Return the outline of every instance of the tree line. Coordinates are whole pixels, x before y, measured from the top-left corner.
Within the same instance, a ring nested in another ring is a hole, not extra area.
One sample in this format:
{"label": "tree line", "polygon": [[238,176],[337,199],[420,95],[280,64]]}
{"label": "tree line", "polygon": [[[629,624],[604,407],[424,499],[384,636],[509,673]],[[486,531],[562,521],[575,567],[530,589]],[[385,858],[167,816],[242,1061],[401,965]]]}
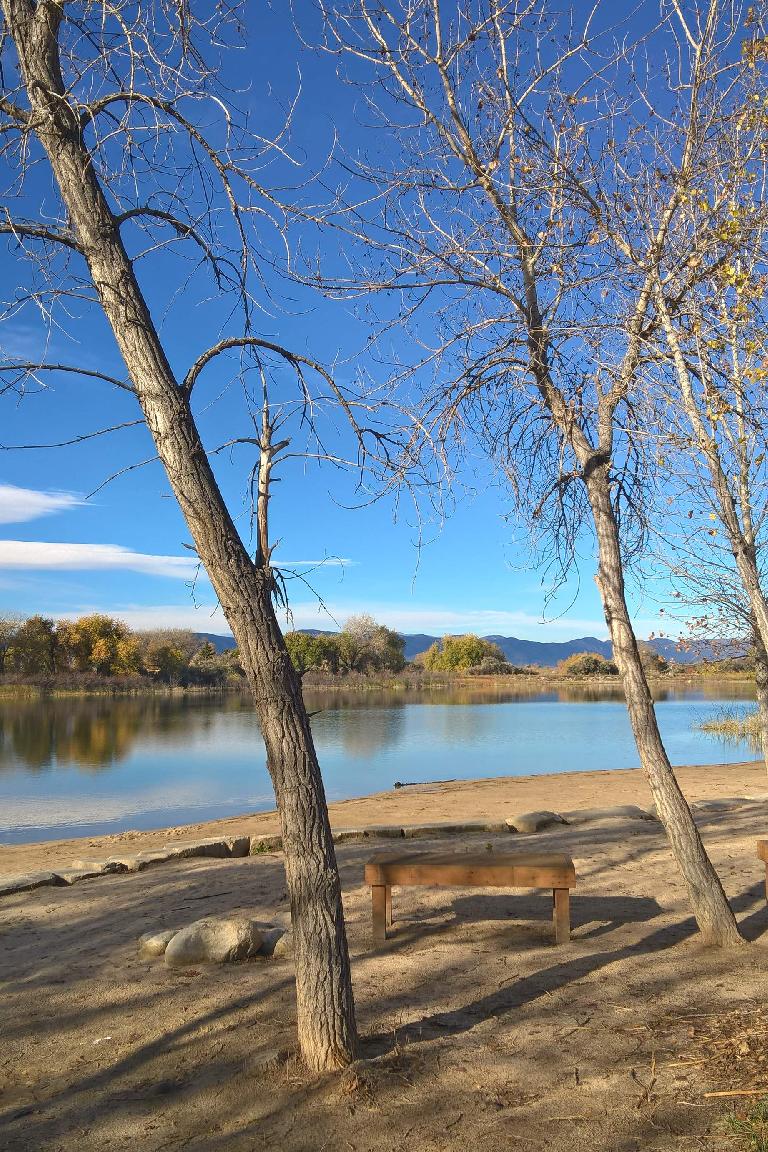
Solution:
{"label": "tree line", "polygon": [[20,621],[8,616],[0,618],[0,674],[12,677],[56,678],[64,681],[85,677],[129,679],[143,677],[157,683],[179,685],[221,686],[231,681],[242,681],[243,674],[236,647],[219,653],[213,644],[186,630],[161,629],[133,632],[123,622],[103,614],[89,614],[73,621],[57,621],[38,614]]}

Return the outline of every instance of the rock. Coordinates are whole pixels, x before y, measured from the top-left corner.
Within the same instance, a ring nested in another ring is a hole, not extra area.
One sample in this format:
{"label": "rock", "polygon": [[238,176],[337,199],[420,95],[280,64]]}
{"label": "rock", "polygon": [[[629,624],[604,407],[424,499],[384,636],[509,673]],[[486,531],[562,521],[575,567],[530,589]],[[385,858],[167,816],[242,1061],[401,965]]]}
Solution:
{"label": "rock", "polygon": [[131,873],[135,873],[143,870],[149,866],[149,862],[146,859],[142,858],[142,854],[132,854],[110,857],[106,862],[107,866],[113,865],[122,866],[114,869]]}
{"label": "rock", "polygon": [[404,838],[426,838],[444,836],[457,836],[467,833],[499,833],[508,831],[506,823],[475,821],[477,822],[449,823],[439,823],[408,826],[402,828]]}
{"label": "rock", "polygon": [[265,956],[273,956],[278,942],[286,936],[286,928],[273,925],[259,925],[259,930],[262,936],[262,944],[258,955]]}
{"label": "rock", "polygon": [[278,835],[258,835],[250,838],[249,850],[248,854],[252,856],[270,852],[282,850],[282,837]]}
{"label": "rock", "polygon": [[291,930],[286,931],[277,939],[272,948],[272,956],[276,959],[292,959],[294,954],[293,941],[293,934]]}
{"label": "rock", "polygon": [[152,849],[139,852],[135,857],[144,867],[156,864],[167,862],[173,858],[173,853],[168,849]]}
{"label": "rock", "polygon": [[168,945],[178,931],[177,929],[168,929],[166,930],[145,933],[139,939],[138,944],[139,958],[152,958],[164,954]]}
{"label": "rock", "polygon": [[170,966],[184,967],[198,963],[223,963],[245,959],[256,954],[262,946],[262,936],[255,921],[242,917],[225,918],[205,918],[195,922],[175,934],[165,950],[165,962]]}
{"label": "rock", "polygon": [[400,826],[372,826],[360,828],[342,828],[333,832],[333,840],[337,843],[348,841],[363,841],[378,838],[388,838],[399,839],[404,837],[404,829]]}
{"label": "rock", "polygon": [[565,820],[559,814],[549,811],[544,810],[525,813],[516,814],[506,818],[506,825],[509,830],[521,833],[532,833],[555,824],[564,824]]}
{"label": "rock", "polygon": [[239,858],[247,857],[250,853],[251,841],[251,837],[247,835],[242,836],[228,837],[227,842],[232,857]]}
{"label": "rock", "polygon": [[693,803],[690,807],[699,812],[710,813],[727,812],[745,806],[748,801],[740,797],[698,801]]}
{"label": "rock", "polygon": [[127,871],[126,866],[119,860],[113,858],[109,861],[101,861],[89,859],[77,859],[73,861],[71,867],[76,870],[85,870],[91,872],[95,875],[100,875],[118,873],[123,873]]}
{"label": "rock", "polygon": [[604,808],[592,808],[570,811],[562,814],[564,821],[571,825],[577,825],[604,820],[629,819],[644,821],[648,822],[656,820],[656,816],[636,805],[626,804],[612,806]]}
{"label": "rock", "polygon": [[58,869],[57,874],[63,882],[69,885],[85,880],[104,875],[103,869],[96,870],[85,868]]}
{"label": "rock", "polygon": [[0,895],[7,895],[15,893],[29,891],[46,886],[62,886],[67,883],[56,873],[48,871],[42,871],[33,873],[12,876],[0,877]]}

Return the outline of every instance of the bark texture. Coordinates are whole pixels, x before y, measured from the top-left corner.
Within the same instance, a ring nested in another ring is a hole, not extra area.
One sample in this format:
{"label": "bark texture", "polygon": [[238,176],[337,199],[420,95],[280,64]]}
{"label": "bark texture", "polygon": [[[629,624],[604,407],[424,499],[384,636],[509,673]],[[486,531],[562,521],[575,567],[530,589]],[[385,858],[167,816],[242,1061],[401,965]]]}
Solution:
{"label": "bark texture", "polygon": [[62,79],[57,38],[62,9],[47,0],[2,0],[7,27],[13,35],[38,137],[48,157],[73,230],[126,365],[145,418],[192,537],[237,642],[258,713],[280,815],[294,931],[299,1041],[305,1061],[314,1071],[340,1067],[354,1059],[356,1048],[354,1007],[339,880],[322,781],[298,678],[292,668],[272,605],[272,576],[267,562],[258,568],[250,559],[221,496],[196,428],[188,397],[174,377],[104,193],[94,173],[78,119],[67,100]]}
{"label": "bark texture", "polygon": [[670,764],[659,732],[655,711],[626,602],[618,527],[610,496],[608,466],[602,463],[587,476],[587,489],[597,533],[599,554],[598,583],[613,648],[613,656],[621,675],[631,724],[641,763],[648,779],[659,818],[663,825],[684,878],[693,910],[704,941],[714,945],[735,945],[743,942],[734,916],[717,875],[705,851],[691,813]]}
{"label": "bark texture", "polygon": [[758,708],[758,719],[762,754],[765,765],[768,771],[768,654],[759,632],[754,628],[753,633],[753,641],[755,665],[756,696]]}

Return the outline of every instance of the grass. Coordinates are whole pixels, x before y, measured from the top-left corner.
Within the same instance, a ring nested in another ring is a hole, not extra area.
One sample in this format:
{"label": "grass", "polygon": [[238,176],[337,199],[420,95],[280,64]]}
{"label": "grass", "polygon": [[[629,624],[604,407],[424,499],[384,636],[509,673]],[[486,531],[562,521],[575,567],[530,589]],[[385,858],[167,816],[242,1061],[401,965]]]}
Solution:
{"label": "grass", "polygon": [[758,745],[760,740],[760,724],[757,712],[741,713],[723,711],[718,716],[699,725],[701,731],[723,736],[727,739],[738,740],[746,739]]}
{"label": "grass", "polygon": [[750,1152],[768,1152],[768,1096],[753,1103],[744,1114],[733,1113],[727,1117],[727,1124],[730,1131],[744,1141],[744,1148]]}

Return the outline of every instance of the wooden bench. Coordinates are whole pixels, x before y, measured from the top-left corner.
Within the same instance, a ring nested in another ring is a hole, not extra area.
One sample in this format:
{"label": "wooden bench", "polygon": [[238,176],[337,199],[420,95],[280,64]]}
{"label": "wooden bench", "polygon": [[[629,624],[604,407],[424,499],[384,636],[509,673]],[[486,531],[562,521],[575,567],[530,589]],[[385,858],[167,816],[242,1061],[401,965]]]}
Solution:
{"label": "wooden bench", "polygon": [[561,853],[494,852],[481,854],[459,853],[381,853],[372,857],[365,865],[365,880],[371,886],[372,904],[372,932],[374,942],[384,942],[392,922],[391,886],[439,886],[529,888],[551,888],[553,892],[553,921],[556,944],[570,940],[569,890],[577,884],[574,865],[570,857]]}
{"label": "wooden bench", "polygon": [[765,864],[765,876],[766,898],[768,901],[768,840],[757,840],[757,855]]}

